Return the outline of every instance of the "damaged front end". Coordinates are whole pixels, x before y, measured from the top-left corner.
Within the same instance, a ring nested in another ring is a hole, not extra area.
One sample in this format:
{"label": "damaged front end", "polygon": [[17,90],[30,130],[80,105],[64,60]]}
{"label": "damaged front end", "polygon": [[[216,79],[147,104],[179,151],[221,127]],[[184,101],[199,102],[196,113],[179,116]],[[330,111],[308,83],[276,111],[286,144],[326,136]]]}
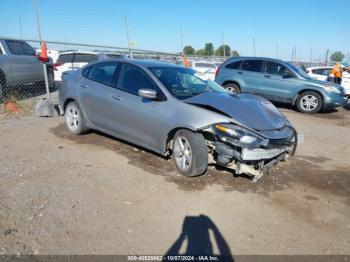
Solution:
{"label": "damaged front end", "polygon": [[229,123],[217,123],[203,130],[205,134],[212,157],[212,162],[229,168],[234,170],[236,174],[246,174],[252,177],[252,181],[255,182],[271,169],[276,164],[294,154],[297,146],[297,132],[290,124],[278,129],[263,131],[253,131],[237,125]]}

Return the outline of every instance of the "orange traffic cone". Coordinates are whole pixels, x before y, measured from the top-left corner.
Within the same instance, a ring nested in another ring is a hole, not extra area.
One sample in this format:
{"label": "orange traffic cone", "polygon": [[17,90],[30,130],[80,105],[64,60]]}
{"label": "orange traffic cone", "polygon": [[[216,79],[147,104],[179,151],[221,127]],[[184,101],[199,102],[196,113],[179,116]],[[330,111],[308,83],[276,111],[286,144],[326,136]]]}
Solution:
{"label": "orange traffic cone", "polygon": [[49,60],[47,53],[47,51],[46,42],[44,41],[42,41],[41,45],[41,49],[40,60],[43,62],[48,62]]}
{"label": "orange traffic cone", "polygon": [[11,112],[15,113],[19,113],[20,110],[16,102],[14,101],[10,101],[12,102],[6,102],[5,105],[5,109]]}

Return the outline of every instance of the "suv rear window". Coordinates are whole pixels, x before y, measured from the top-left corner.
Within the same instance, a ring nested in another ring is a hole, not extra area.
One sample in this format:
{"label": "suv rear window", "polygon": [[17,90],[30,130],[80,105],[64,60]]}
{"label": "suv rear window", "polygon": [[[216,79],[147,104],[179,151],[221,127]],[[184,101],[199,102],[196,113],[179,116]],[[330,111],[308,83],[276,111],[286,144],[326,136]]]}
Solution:
{"label": "suv rear window", "polygon": [[98,59],[96,55],[92,54],[91,54],[72,53],[68,54],[61,54],[58,59],[57,62],[61,64],[68,63],[89,63],[97,60]]}
{"label": "suv rear window", "polygon": [[262,72],[263,65],[263,61],[261,60],[247,60],[243,62],[242,66],[242,70],[257,72]]}
{"label": "suv rear window", "polygon": [[12,54],[16,55],[31,56],[35,56],[36,54],[34,49],[27,43],[23,41],[15,40],[5,40],[6,43],[8,47]]}

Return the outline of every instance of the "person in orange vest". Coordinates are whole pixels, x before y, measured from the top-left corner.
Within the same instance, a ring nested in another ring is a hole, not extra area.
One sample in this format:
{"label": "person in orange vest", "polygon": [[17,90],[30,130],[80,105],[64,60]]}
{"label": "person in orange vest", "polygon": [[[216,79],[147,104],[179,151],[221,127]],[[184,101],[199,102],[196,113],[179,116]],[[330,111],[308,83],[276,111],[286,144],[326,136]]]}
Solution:
{"label": "person in orange vest", "polygon": [[336,63],[336,64],[332,70],[332,74],[334,75],[334,83],[341,85],[342,81],[342,70],[340,64],[341,63]]}

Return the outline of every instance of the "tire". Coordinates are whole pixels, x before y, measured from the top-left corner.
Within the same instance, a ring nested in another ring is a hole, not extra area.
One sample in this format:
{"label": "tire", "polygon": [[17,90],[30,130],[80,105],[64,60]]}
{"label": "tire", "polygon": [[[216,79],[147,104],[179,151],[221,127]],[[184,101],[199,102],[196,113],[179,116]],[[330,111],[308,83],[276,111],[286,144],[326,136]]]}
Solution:
{"label": "tire", "polygon": [[201,134],[192,132],[184,129],[180,129],[182,130],[177,131],[174,137],[173,142],[173,157],[176,167],[181,174],[187,177],[192,177],[202,175],[206,171],[208,164],[208,151],[204,137]]}
{"label": "tire", "polygon": [[86,126],[86,122],[84,118],[84,116],[80,108],[77,104],[76,102],[72,101],[66,106],[65,111],[65,118],[67,127],[70,132],[76,135],[80,135],[85,133],[89,130]]}
{"label": "tire", "polygon": [[48,72],[48,77],[49,91],[52,92],[56,91],[55,86],[54,73],[52,72]]}
{"label": "tire", "polygon": [[299,111],[303,113],[313,114],[318,112],[322,109],[323,105],[323,103],[321,95],[315,92],[311,91],[306,91],[299,95],[296,105],[298,110]]}
{"label": "tire", "polygon": [[240,86],[234,83],[226,83],[228,84],[224,84],[223,87],[227,90],[234,94],[239,94],[241,91],[240,87],[238,87]]}
{"label": "tire", "polygon": [[4,101],[5,100],[6,92],[6,85],[5,78],[0,71],[0,102]]}

